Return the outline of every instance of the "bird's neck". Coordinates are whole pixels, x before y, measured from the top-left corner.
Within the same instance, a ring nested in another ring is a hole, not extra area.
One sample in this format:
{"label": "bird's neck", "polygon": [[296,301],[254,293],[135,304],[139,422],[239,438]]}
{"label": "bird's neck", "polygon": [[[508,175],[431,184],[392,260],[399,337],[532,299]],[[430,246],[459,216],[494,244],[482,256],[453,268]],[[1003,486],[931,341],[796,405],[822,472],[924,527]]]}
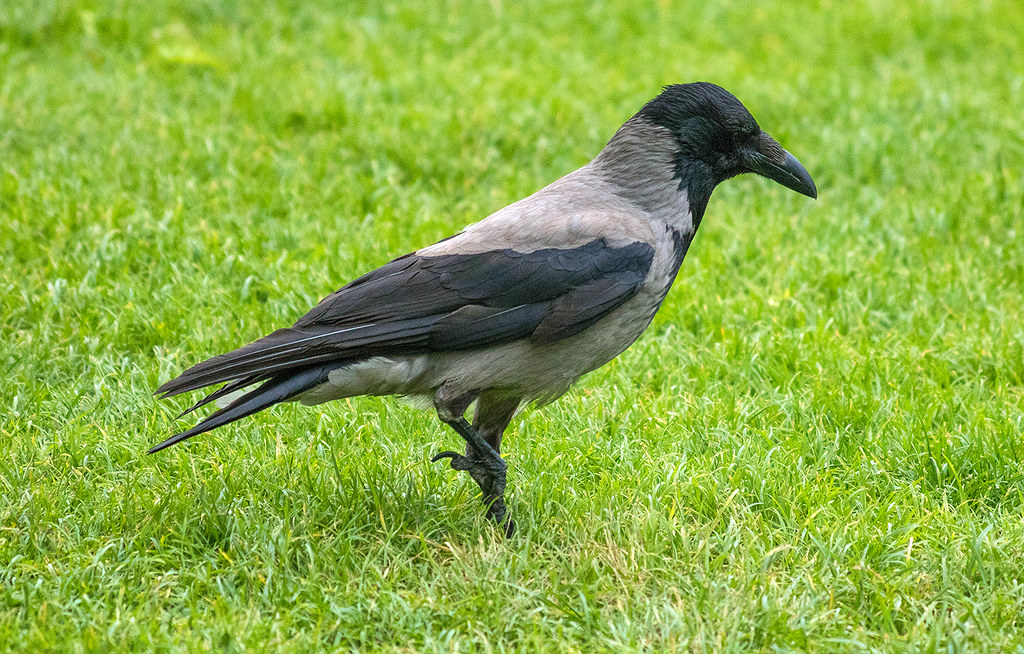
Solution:
{"label": "bird's neck", "polygon": [[620,196],[643,209],[654,223],[662,223],[681,234],[692,235],[700,218],[694,216],[686,187],[676,173],[677,142],[667,129],[635,118],[622,126],[591,164],[595,170]]}

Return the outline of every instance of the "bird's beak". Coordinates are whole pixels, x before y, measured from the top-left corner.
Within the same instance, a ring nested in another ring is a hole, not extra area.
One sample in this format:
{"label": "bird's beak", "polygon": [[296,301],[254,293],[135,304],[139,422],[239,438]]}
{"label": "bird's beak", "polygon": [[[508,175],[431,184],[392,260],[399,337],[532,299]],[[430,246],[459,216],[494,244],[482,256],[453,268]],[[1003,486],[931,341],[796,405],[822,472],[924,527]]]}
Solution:
{"label": "bird's beak", "polygon": [[813,199],[817,199],[817,190],[812,178],[807,171],[796,158],[766,134],[762,133],[757,149],[748,150],[744,157],[744,165],[751,172],[757,173],[786,187]]}

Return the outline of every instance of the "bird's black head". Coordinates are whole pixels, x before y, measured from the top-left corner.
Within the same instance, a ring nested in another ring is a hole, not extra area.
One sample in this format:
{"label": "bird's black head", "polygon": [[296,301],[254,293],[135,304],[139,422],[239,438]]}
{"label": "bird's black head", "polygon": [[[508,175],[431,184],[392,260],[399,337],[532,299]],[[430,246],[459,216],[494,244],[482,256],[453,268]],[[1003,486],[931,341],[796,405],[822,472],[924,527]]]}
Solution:
{"label": "bird's black head", "polygon": [[755,119],[737,98],[719,86],[704,82],[666,86],[661,94],[646,104],[636,117],[669,130],[677,140],[676,172],[681,181],[681,187],[688,190],[690,204],[696,215],[701,215],[713,189],[718,183],[742,173],[753,172],[773,180],[786,187],[812,198],[818,197],[813,180],[801,164],[760,128]]}

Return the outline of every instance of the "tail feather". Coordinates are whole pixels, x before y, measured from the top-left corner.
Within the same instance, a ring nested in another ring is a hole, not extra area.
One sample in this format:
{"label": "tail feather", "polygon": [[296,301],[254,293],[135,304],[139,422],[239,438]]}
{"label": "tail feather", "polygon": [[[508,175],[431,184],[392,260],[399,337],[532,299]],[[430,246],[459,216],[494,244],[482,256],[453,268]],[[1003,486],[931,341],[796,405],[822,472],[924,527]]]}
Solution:
{"label": "tail feather", "polygon": [[[281,329],[253,342],[229,352],[209,358],[187,369],[177,377],[166,382],[153,393],[162,399],[222,382],[237,380],[255,375],[260,371],[240,369],[247,361],[262,350],[273,348],[282,337],[288,333],[289,329]],[[231,371],[224,371],[227,367]]]}
{"label": "tail feather", "polygon": [[224,385],[215,391],[209,393],[205,397],[189,408],[183,411],[175,419],[179,419],[206,405],[234,392],[246,387],[270,378],[265,375],[251,375]]}
{"label": "tail feather", "polygon": [[394,352],[403,348],[424,347],[428,341],[430,328],[439,320],[440,315],[430,315],[378,324],[370,324],[341,327],[301,327],[280,329],[260,339],[235,350],[200,362],[158,388],[155,393],[165,398],[219,383],[238,380],[257,375],[267,379],[288,370],[368,357],[382,350]]}
{"label": "tail feather", "polygon": [[[226,407],[215,412],[190,429],[174,436],[151,448],[148,453],[152,454],[192,437],[256,413],[274,404],[285,401],[309,389],[326,381],[330,367],[318,366],[271,378],[257,388],[240,397]],[[207,403],[209,397],[200,402]]]}

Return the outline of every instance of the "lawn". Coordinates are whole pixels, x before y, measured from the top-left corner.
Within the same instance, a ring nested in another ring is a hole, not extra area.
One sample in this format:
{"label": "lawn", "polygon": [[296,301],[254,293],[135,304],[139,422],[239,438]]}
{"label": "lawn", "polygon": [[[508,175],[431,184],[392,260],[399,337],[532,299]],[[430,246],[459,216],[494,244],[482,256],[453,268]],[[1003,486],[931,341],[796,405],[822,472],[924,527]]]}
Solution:
{"label": "lawn", "polygon": [[[0,5],[0,556],[0,651],[672,651],[1011,651],[1024,648],[1024,84],[1024,15],[1018,3],[622,2],[125,2],[5,0]],[[193,422],[173,419],[192,397],[157,402],[151,391],[185,367],[290,323],[324,295],[366,270],[448,235],[581,165],[664,83],[714,80],[739,96],[763,126],[806,165],[821,191],[817,203],[753,176],[731,180],[717,190],[673,291],[645,337],[552,406],[519,414],[505,440],[517,536],[506,541],[483,519],[470,479],[428,459],[459,441],[431,415],[392,399],[357,399],[319,407],[281,406],[150,457],[145,449]]]}

